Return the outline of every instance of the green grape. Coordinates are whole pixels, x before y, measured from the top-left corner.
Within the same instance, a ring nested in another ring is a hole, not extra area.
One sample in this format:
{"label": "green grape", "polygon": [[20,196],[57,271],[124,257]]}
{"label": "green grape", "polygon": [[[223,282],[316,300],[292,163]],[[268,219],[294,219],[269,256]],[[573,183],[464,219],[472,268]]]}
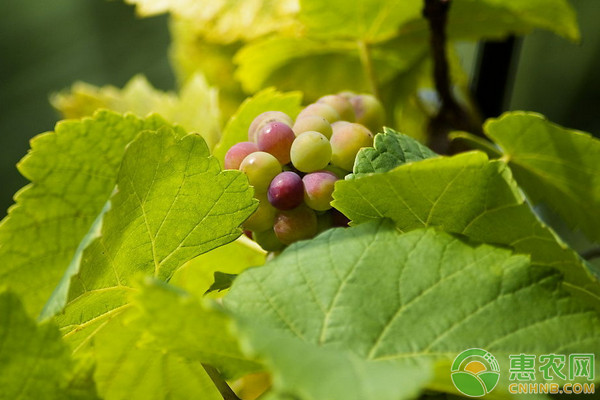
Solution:
{"label": "green grape", "polygon": [[280,211],[275,218],[274,231],[278,239],[283,243],[288,245],[299,240],[309,239],[315,236],[317,232],[317,217],[314,211],[304,205],[302,205],[292,210]]}
{"label": "green grape", "polygon": [[272,229],[277,211],[269,202],[266,194],[256,194],[255,196],[259,201],[259,205],[255,212],[242,224],[242,227],[247,230],[254,231],[263,231],[267,229]]}
{"label": "green grape", "polygon": [[258,232],[253,232],[253,238],[264,250],[273,252],[282,250],[285,246],[277,237],[272,226],[269,227],[269,228],[263,231]]}
{"label": "green grape", "polygon": [[360,124],[356,123],[344,123],[342,124],[334,124],[333,129],[333,134],[331,138],[331,145],[332,151],[331,162],[333,165],[352,172],[356,155],[361,148],[372,146],[373,142],[373,135],[367,128]]}
{"label": "green grape", "polygon": [[385,121],[385,113],[382,103],[375,97],[368,94],[355,95],[350,100],[354,109],[356,117],[356,122],[365,126],[371,131],[376,132],[381,129]]}
{"label": "green grape", "polygon": [[317,232],[320,233],[324,231],[333,227],[333,223],[332,216],[331,212],[328,211],[317,216]]}
{"label": "green grape", "polygon": [[323,169],[326,171],[332,172],[334,174],[339,178],[337,179],[345,179],[346,175],[347,175],[351,172],[330,164]]}
{"label": "green grape", "polygon": [[326,104],[322,103],[313,103],[304,108],[298,115],[297,118],[301,118],[305,116],[314,115],[320,116],[326,119],[330,123],[341,120],[341,118],[337,111],[332,107]]}
{"label": "green grape", "polygon": [[355,114],[353,106],[349,99],[341,95],[327,95],[322,97],[317,100],[317,104],[323,103],[328,105],[332,107],[340,116],[342,120],[353,122],[355,121]]}
{"label": "green grape", "polygon": [[297,119],[293,126],[293,130],[296,137],[307,131],[314,131],[318,132],[322,134],[329,139],[332,134],[332,130],[331,125],[325,118],[318,115],[308,115]]}
{"label": "green grape", "polygon": [[292,144],[290,153],[292,163],[299,171],[306,172],[310,172],[322,169],[328,165],[332,155],[332,149],[328,139],[321,133],[314,131],[309,131],[301,134],[297,137]]}
{"label": "green grape", "polygon": [[247,175],[250,185],[254,186],[255,193],[264,193],[268,190],[271,180],[282,171],[281,163],[272,155],[268,153],[259,151],[250,154],[244,158],[240,165],[240,170]]}

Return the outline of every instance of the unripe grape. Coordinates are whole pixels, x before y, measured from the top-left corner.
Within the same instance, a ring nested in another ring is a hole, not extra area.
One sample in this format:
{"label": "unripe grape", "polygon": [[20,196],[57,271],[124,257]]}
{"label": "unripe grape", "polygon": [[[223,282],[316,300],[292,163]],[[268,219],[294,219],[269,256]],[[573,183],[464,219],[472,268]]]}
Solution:
{"label": "unripe grape", "polygon": [[241,163],[246,156],[250,154],[259,150],[256,144],[252,142],[240,142],[231,147],[227,152],[224,159],[224,169],[238,169]]}
{"label": "unripe grape", "polygon": [[277,237],[272,226],[268,229],[263,231],[253,233],[253,238],[264,250],[269,251],[278,251],[282,250],[285,246]]}
{"label": "unripe grape", "polygon": [[299,171],[306,172],[310,172],[322,169],[328,164],[331,159],[332,153],[332,148],[327,138],[319,132],[313,131],[308,131],[299,135],[292,144],[290,153],[292,163]]}
{"label": "unripe grape", "polygon": [[267,194],[269,202],[278,209],[283,210],[287,210],[292,209],[298,206],[302,203],[304,195],[304,191],[302,178],[294,172],[288,171],[284,171],[276,176],[271,182]]}
{"label": "unripe grape", "polygon": [[287,124],[280,122],[271,122],[266,124],[260,129],[256,135],[256,142],[259,150],[269,153],[276,157],[281,164],[286,164],[290,162],[290,150],[292,143],[295,139],[295,135],[291,128]]}
{"label": "unripe grape", "polygon": [[278,239],[283,243],[288,245],[299,240],[308,239],[316,235],[317,231],[317,218],[315,212],[306,206],[302,205],[294,209],[286,211],[280,211],[275,218],[274,231]]}
{"label": "unripe grape", "polygon": [[373,96],[368,94],[362,94],[349,99],[353,106],[356,117],[356,122],[362,124],[375,133],[382,128],[385,120],[385,112],[383,106],[379,100]]}
{"label": "unripe grape", "polygon": [[340,124],[333,127],[333,134],[331,138],[331,144],[332,152],[331,161],[333,165],[344,169],[350,171],[352,170],[357,152],[363,147],[368,147],[373,145],[373,135],[367,128],[360,124],[356,123]]}
{"label": "unripe grape", "polygon": [[270,183],[274,177],[282,171],[279,161],[272,155],[268,153],[257,151],[246,156],[240,165],[240,170],[247,175],[250,185],[254,186],[255,193],[266,193]]}
{"label": "unripe grape", "polygon": [[319,215],[317,215],[317,232],[320,233],[332,227],[333,226],[332,215],[329,211]]}
{"label": "unripe grape", "polygon": [[248,132],[248,137],[249,141],[254,142],[256,141],[256,135],[261,128],[265,125],[271,122],[281,122],[291,127],[293,124],[293,120],[286,114],[280,111],[267,111],[260,114],[254,119],[250,125]]}
{"label": "unripe grape", "polygon": [[331,208],[332,195],[335,183],[338,179],[336,175],[331,172],[325,171],[318,171],[305,175],[302,179],[304,186],[304,202],[311,208],[318,211],[324,211]]}
{"label": "unripe grape", "polygon": [[252,231],[263,231],[267,229],[272,229],[277,211],[269,202],[266,195],[264,194],[256,194],[255,196],[259,201],[258,207],[255,211],[242,225],[244,229]]}
{"label": "unripe grape", "polygon": [[346,175],[347,175],[351,172],[330,164],[323,169],[326,171],[328,171],[334,174],[339,178],[337,179],[345,179]]}
{"label": "unripe grape", "polygon": [[343,96],[339,95],[327,95],[322,97],[317,100],[317,104],[322,103],[326,104],[330,106],[338,113],[342,120],[353,122],[355,121],[355,113],[352,104],[349,99]]}
{"label": "unripe grape", "polygon": [[293,126],[293,130],[296,136],[307,131],[315,131],[320,133],[324,135],[328,139],[331,137],[332,131],[331,125],[325,118],[318,115],[308,115],[297,119]]}
{"label": "unripe grape", "polygon": [[305,116],[314,115],[320,116],[326,119],[330,123],[341,120],[340,116],[334,108],[326,104],[322,103],[314,103],[309,105],[305,108],[299,113],[297,118],[301,118]]}

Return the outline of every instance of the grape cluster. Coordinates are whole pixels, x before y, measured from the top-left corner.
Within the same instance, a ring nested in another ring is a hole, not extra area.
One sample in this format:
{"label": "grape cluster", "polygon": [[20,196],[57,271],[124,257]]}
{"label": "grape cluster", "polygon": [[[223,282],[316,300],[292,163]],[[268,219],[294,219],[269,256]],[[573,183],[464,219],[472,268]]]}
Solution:
{"label": "grape cluster", "polygon": [[382,104],[374,97],[366,94],[358,95],[348,92],[322,97],[302,110],[294,121],[285,113],[278,111],[267,111],[257,116],[250,125],[248,131],[248,141],[237,143],[228,150],[224,162],[225,169],[238,169],[245,173],[255,192],[255,196],[259,201],[258,209],[243,225],[244,229],[251,232],[253,239],[267,251],[277,251],[296,241],[313,237],[319,232],[333,226],[347,226],[347,219],[331,206],[334,184],[352,170],[356,154],[361,148],[371,146],[373,142],[373,131],[382,127],[384,115]]}

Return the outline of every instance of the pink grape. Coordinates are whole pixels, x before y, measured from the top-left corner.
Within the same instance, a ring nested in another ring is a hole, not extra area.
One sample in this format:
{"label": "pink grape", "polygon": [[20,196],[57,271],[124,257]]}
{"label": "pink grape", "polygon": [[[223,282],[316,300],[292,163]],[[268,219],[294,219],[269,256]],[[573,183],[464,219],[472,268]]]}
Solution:
{"label": "pink grape", "polygon": [[331,124],[323,117],[318,115],[307,115],[297,119],[293,126],[293,130],[296,136],[298,136],[303,133],[307,131],[315,131],[320,133],[324,135],[328,140],[331,136],[332,132]]}
{"label": "pink grape", "polygon": [[338,113],[342,120],[353,122],[355,121],[355,114],[353,106],[349,99],[341,95],[327,95],[322,97],[317,100],[317,104],[323,103],[330,106]]}
{"label": "pink grape", "polygon": [[306,206],[302,205],[291,210],[285,211],[280,211],[275,218],[274,231],[278,239],[283,243],[288,245],[299,240],[308,239],[316,235],[317,231],[317,218],[315,212]]}
{"label": "pink grape", "polygon": [[284,171],[276,176],[271,182],[267,193],[269,202],[278,209],[283,210],[289,210],[298,206],[302,203],[304,195],[303,181],[297,173],[289,171]]}
{"label": "pink grape", "polygon": [[271,122],[281,122],[291,127],[293,125],[293,121],[288,115],[283,112],[279,111],[267,111],[258,115],[252,122],[248,130],[248,137],[249,141],[254,142],[256,141],[256,135],[261,128],[265,125]]}
{"label": "pink grape", "polygon": [[268,153],[259,151],[250,154],[244,158],[240,165],[240,170],[247,175],[250,185],[254,186],[255,193],[266,193],[270,183],[274,177],[282,171],[281,165],[277,159],[272,155]]}
{"label": "pink grape", "polygon": [[306,174],[302,179],[304,186],[304,202],[311,208],[318,211],[324,211],[330,209],[335,182],[339,179],[337,177],[334,173],[327,171],[320,171]]}
{"label": "pink grape", "polygon": [[280,122],[269,122],[262,127],[256,134],[256,142],[259,150],[270,153],[278,159],[281,164],[286,164],[290,162],[290,149],[295,138],[295,135],[291,128],[287,124]]}
{"label": "pink grape", "polygon": [[305,116],[314,115],[320,116],[326,119],[330,123],[341,120],[341,118],[337,111],[332,107],[326,104],[322,103],[314,103],[309,105],[301,111],[298,115],[297,119]]}
{"label": "pink grape", "polygon": [[256,144],[251,142],[240,142],[231,147],[227,152],[224,159],[224,169],[238,169],[241,163],[246,156],[250,154],[259,150]]}
{"label": "pink grape", "polygon": [[362,124],[372,131],[376,132],[381,129],[385,121],[385,112],[383,106],[379,100],[373,96],[368,94],[362,94],[352,97],[350,100],[353,106],[356,117],[356,122]]}
{"label": "pink grape", "polygon": [[349,171],[352,171],[356,155],[361,148],[372,146],[373,142],[373,135],[367,128],[360,124],[356,123],[346,123],[333,126],[333,134],[330,141],[332,151],[331,162],[333,165]]}

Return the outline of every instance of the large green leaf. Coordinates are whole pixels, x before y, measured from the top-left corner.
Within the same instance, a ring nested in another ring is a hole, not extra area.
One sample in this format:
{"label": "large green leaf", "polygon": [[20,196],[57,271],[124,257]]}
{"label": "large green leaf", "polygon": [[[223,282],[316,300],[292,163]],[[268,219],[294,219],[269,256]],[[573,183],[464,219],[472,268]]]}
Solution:
{"label": "large green leaf", "polygon": [[[560,274],[551,269],[532,269],[526,256],[513,254],[510,250],[487,245],[471,245],[453,236],[430,228],[400,234],[390,222],[382,221],[350,228],[329,230],[313,240],[292,245],[264,267],[248,270],[237,278],[225,300],[225,305],[240,322],[239,326],[251,349],[264,359],[275,375],[274,387],[277,391],[303,399],[399,399],[412,397],[416,388],[427,388],[456,393],[450,379],[450,364],[459,352],[473,347],[485,348],[496,356],[501,366],[501,382],[495,394],[501,397],[508,387],[508,354],[597,353],[600,349],[600,316],[566,293],[560,286]],[[392,375],[385,372],[402,367],[408,371]],[[378,382],[368,371],[379,367]],[[344,358],[353,362],[336,363]],[[428,362],[437,365],[434,372]],[[297,355],[307,355],[308,362]],[[595,365],[596,377],[600,366]],[[436,379],[428,379],[433,372]]]}
{"label": "large green leaf", "polygon": [[155,130],[167,123],[158,116],[140,119],[132,115],[123,116],[112,112],[102,111],[80,121],[66,121],[58,123],[54,132],[45,133],[32,139],[30,152],[18,165],[19,171],[32,182],[15,195],[16,204],[9,209],[9,214],[0,224],[0,280],[23,298],[26,309],[32,314],[37,315],[59,281],[80,243],[103,208],[115,185],[118,169],[127,144],[140,132],[147,129]]}
{"label": "large green leaf", "polygon": [[98,87],[81,82],[75,83],[70,90],[53,95],[51,99],[52,105],[66,118],[79,118],[92,115],[96,110],[104,108],[122,113],[131,112],[141,117],[154,113],[158,113],[169,122],[179,124],[188,132],[198,132],[203,136],[209,147],[213,148],[220,138],[220,115],[217,90],[209,86],[202,75],[196,74],[186,81],[178,94],[170,92],[162,92],[154,89],[144,76],[138,75],[133,78],[121,89],[111,86]]}
{"label": "large green leaf", "polygon": [[507,245],[524,254],[530,254],[534,264],[555,267],[565,274],[566,280],[573,285],[573,289],[594,296],[596,304],[600,299],[600,285],[597,278],[593,276],[574,251],[568,248],[552,231],[539,221],[526,202],[512,178],[510,170],[503,161],[489,161],[486,155],[480,152],[470,152],[451,157],[439,157],[403,165],[389,172],[336,183],[333,205],[349,217],[354,224],[382,218],[391,218],[400,230],[405,231],[422,227],[435,226],[449,232],[462,234],[481,242]]}
{"label": "large green leaf", "polygon": [[168,280],[180,266],[200,254],[232,241],[242,233],[239,226],[255,209],[257,201],[252,199],[252,191],[244,175],[237,171],[221,171],[218,161],[211,156],[203,139],[194,133],[177,139],[170,129],[165,128],[155,132],[145,131],[128,146],[118,177],[116,194],[111,198],[112,208],[106,213],[102,226],[101,236],[92,242],[83,253],[78,272],[70,280],[69,295],[65,310],[55,318],[72,345],[79,351],[109,321],[130,306],[128,296],[132,291],[132,281],[136,275],[149,275],[161,280]]}
{"label": "large green leaf", "polygon": [[248,128],[255,117],[266,111],[281,111],[287,114],[292,118],[296,117],[300,110],[300,104],[302,100],[302,93],[296,92],[281,93],[273,88],[268,88],[245,100],[239,108],[235,115],[233,115],[226,125],[220,142],[214,150],[214,155],[222,162],[227,151],[236,143],[248,140]]}
{"label": "large green leaf", "polygon": [[546,203],[557,211],[569,224],[582,230],[590,239],[600,242],[600,141],[589,134],[564,128],[547,121],[543,116],[531,113],[515,112],[505,114],[499,118],[490,120],[484,126],[485,133],[500,146],[518,182],[534,203]]}

